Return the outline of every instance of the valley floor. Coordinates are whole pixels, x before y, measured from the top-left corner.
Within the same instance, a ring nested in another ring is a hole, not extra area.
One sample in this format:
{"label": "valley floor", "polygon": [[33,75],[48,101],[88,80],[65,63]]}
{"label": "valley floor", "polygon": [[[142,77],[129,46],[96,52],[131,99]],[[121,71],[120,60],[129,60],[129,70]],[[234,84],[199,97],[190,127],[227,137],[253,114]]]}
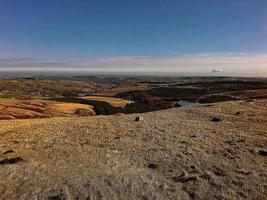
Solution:
{"label": "valley floor", "polygon": [[[25,199],[157,199],[249,199],[266,200],[267,194],[267,100],[259,100],[254,102],[240,101],[219,103],[212,105],[200,105],[172,109],[142,114],[144,121],[134,122],[137,114],[110,116],[78,117],[22,120],[0,120],[0,200]],[[219,118],[218,122],[211,121],[213,117]]]}

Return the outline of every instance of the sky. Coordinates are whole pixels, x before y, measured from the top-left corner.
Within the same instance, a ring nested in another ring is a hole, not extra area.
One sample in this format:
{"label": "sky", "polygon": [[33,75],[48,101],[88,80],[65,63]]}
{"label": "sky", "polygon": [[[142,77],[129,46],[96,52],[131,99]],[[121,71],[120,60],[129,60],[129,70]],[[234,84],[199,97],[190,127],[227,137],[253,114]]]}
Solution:
{"label": "sky", "polygon": [[43,71],[78,71],[118,73],[131,73],[135,72],[151,74],[160,73],[188,75],[267,76],[267,0],[261,0],[45,0],[0,0],[0,71],[32,70]]}

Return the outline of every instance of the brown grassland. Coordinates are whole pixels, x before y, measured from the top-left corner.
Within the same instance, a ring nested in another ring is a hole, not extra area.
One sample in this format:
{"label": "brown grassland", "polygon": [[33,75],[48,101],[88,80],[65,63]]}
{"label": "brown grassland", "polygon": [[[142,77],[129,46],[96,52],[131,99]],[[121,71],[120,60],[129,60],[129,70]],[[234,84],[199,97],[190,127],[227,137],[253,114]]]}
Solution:
{"label": "brown grassland", "polygon": [[71,116],[75,116],[75,111],[78,109],[84,109],[94,113],[93,109],[90,106],[82,104],[74,103],[57,102],[46,100],[20,100],[0,98],[0,119],[18,119],[37,118],[41,118]]}
{"label": "brown grassland", "polygon": [[[117,116],[105,116],[20,120],[0,120],[0,199],[123,199],[219,199],[244,199],[265,200],[267,196],[267,164],[266,160],[267,132],[267,113],[266,100],[259,100],[255,101],[238,101],[178,108],[147,113],[143,114],[144,122],[134,122],[137,114]],[[213,117],[220,119],[216,122],[211,121]]]}

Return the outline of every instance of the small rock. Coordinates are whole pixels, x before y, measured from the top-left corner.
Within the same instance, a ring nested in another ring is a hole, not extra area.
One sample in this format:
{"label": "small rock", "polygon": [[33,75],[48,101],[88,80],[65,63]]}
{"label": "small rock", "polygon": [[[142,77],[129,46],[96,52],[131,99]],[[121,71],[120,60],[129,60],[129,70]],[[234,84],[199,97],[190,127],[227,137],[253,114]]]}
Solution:
{"label": "small rock", "polygon": [[222,121],[222,119],[218,117],[214,117],[210,120],[213,122],[218,122]]}
{"label": "small rock", "polygon": [[144,117],[140,116],[139,116],[135,118],[135,121],[144,121]]}

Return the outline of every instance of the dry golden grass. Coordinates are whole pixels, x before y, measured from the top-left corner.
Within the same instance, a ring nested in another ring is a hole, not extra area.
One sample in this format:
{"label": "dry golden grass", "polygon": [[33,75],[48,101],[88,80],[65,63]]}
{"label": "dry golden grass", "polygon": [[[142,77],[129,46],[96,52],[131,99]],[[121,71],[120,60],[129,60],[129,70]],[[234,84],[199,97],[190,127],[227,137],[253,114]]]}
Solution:
{"label": "dry golden grass", "polygon": [[[267,196],[267,167],[266,156],[259,155],[258,150],[266,149],[267,143],[267,124],[266,117],[267,113],[266,100],[252,102],[240,101],[220,103],[211,106],[201,105],[159,111],[142,114],[145,121],[139,122],[134,121],[138,114],[120,116],[107,116],[42,119],[0,121],[0,162],[5,164],[0,164],[0,200],[27,199],[163,199],[181,199],[185,200],[200,199],[228,200],[233,199],[265,200]],[[222,121],[214,123],[209,119],[216,116]],[[242,111],[241,115],[236,115],[236,111]],[[14,163],[9,163],[13,158]]]}
{"label": "dry golden grass", "polygon": [[0,98],[0,119],[17,119],[40,118],[58,117],[71,116],[75,116],[75,111],[78,109],[83,109],[87,110],[92,113],[94,113],[94,110],[88,105],[81,104],[75,103],[71,103],[57,102],[45,100],[20,100]]}
{"label": "dry golden grass", "polygon": [[48,106],[48,108],[56,111],[62,113],[68,114],[72,114],[78,109],[89,109],[93,111],[92,109],[93,108],[88,105],[76,103],[53,103]]}
{"label": "dry golden grass", "polygon": [[89,100],[100,101],[106,102],[110,104],[115,107],[124,107],[129,103],[133,103],[133,101],[123,99],[119,98],[110,97],[98,96],[84,96],[86,97],[81,97],[81,98]]}

